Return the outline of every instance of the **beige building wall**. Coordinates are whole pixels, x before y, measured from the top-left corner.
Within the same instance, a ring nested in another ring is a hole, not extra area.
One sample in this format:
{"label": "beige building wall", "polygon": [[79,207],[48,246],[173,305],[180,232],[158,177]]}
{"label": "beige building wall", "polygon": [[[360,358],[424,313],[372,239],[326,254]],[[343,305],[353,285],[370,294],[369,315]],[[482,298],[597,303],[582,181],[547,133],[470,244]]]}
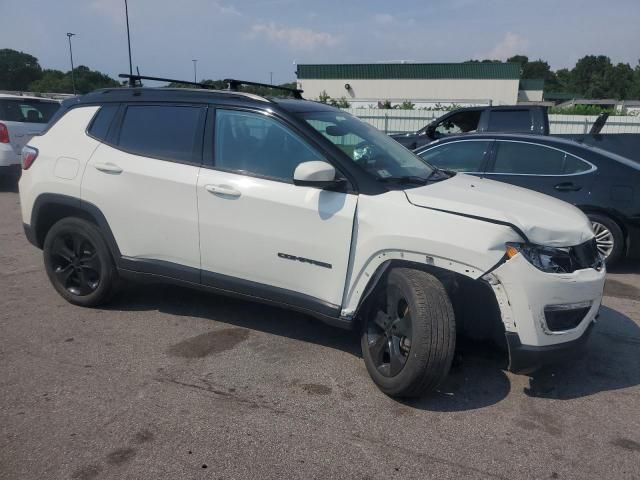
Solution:
{"label": "beige building wall", "polygon": [[525,102],[531,102],[533,101],[538,102],[543,101],[543,90],[520,90],[518,93],[518,101]]}
{"label": "beige building wall", "polygon": [[[299,79],[298,84],[304,91],[305,98],[316,99],[323,90],[333,98],[345,97],[351,100],[363,99],[368,100],[421,100],[458,101],[482,101],[491,100],[493,105],[512,105],[517,103],[519,80],[473,79],[363,79],[358,80],[340,79]],[[345,84],[350,84],[350,90],[345,89]]]}

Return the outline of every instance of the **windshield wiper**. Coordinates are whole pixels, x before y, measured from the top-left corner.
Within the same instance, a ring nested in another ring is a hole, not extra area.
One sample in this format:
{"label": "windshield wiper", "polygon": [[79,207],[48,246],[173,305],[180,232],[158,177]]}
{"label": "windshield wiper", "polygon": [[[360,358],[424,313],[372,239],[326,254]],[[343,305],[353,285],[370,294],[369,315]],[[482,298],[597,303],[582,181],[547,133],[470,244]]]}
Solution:
{"label": "windshield wiper", "polygon": [[425,185],[428,181],[428,179],[423,177],[417,176],[392,176],[388,177],[381,177],[377,180],[384,183],[408,184]]}

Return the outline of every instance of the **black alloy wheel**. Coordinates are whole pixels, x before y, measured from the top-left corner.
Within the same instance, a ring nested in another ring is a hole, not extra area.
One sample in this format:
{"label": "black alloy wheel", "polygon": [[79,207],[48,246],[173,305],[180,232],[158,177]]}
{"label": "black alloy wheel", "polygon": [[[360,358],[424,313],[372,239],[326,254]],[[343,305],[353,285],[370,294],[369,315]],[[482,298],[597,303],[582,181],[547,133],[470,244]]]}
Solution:
{"label": "black alloy wheel", "polygon": [[95,291],[100,286],[102,267],[96,248],[88,237],[78,232],[69,232],[57,236],[53,241],[49,255],[49,261],[56,279],[65,290],[76,296],[85,296]]}
{"label": "black alloy wheel", "polygon": [[381,374],[387,377],[393,377],[400,373],[406,363],[411,349],[412,333],[412,326],[411,313],[408,302],[397,285],[390,285],[387,290],[386,301],[382,307],[376,313],[373,321],[368,323],[367,342],[370,354],[374,364]]}

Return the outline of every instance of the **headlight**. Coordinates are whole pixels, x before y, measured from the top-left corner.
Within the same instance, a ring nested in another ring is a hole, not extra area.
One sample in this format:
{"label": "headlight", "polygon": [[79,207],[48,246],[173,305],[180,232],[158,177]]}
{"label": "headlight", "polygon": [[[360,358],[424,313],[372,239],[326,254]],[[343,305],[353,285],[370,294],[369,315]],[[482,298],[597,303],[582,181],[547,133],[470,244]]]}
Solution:
{"label": "headlight", "polygon": [[515,243],[506,243],[506,257],[512,258],[519,253],[523,255],[530,263],[543,272],[552,273],[569,273],[575,270],[570,250],[570,247],[562,248],[550,247],[531,244]]}

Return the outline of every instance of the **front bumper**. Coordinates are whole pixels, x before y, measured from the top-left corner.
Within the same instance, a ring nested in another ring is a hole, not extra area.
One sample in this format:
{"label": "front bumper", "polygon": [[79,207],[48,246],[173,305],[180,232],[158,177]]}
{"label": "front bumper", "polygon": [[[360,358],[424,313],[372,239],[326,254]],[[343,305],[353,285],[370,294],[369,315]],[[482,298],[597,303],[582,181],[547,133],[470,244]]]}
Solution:
{"label": "front bumper", "polygon": [[595,320],[590,322],[583,334],[576,339],[568,342],[544,346],[539,346],[523,345],[517,333],[509,332],[505,334],[507,342],[509,358],[509,364],[508,368],[511,372],[525,374],[530,373],[546,365],[557,363],[565,363],[578,357],[584,353],[584,346],[590,336],[595,324]]}
{"label": "front bumper", "polygon": [[[491,285],[497,298],[505,328],[510,357],[510,370],[518,372],[529,372],[542,365],[559,360],[584,343],[598,314],[601,303],[606,273],[605,269],[598,270],[590,268],[580,270],[567,274],[554,274],[542,272],[529,263],[522,255],[518,254],[503,264],[485,278]],[[573,328],[557,331],[548,326],[545,310],[553,307],[577,305],[588,305]]]}

